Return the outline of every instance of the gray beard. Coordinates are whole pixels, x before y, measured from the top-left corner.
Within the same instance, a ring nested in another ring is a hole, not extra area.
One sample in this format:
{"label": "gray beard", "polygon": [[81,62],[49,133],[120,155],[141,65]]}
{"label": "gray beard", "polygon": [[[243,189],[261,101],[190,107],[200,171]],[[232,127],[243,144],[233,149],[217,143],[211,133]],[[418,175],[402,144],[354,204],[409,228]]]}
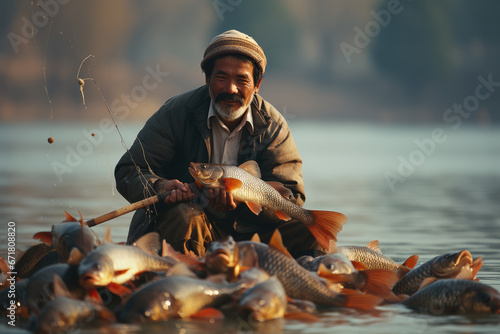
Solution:
{"label": "gray beard", "polygon": [[233,111],[231,107],[225,108],[218,102],[214,104],[214,108],[219,118],[224,121],[233,121],[238,119],[243,116],[246,111],[248,108],[251,102],[246,105],[244,105],[237,109]]}
{"label": "gray beard", "polygon": [[236,110],[233,111],[231,107],[225,108],[218,102],[214,102],[215,98],[212,93],[209,86],[209,94],[211,98],[216,113],[221,120],[226,121],[233,121],[243,116],[253,100],[255,93],[252,94],[252,98],[250,99],[248,104],[242,106]]}

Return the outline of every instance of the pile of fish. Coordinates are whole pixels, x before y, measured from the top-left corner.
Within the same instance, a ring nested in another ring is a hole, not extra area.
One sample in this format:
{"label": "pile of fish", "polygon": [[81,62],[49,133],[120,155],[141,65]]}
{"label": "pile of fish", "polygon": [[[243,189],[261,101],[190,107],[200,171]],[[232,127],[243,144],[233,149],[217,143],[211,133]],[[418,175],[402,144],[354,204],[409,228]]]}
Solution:
{"label": "pile of fish", "polygon": [[[112,242],[108,228],[102,242],[84,222],[67,215],[66,221],[54,226],[51,232],[39,232],[33,237],[44,241],[20,253],[13,271],[17,273],[15,309],[17,318],[26,319],[25,324],[36,333],[58,333],[76,328],[118,323],[137,323],[191,318],[220,319],[227,317],[239,317],[244,320],[261,322],[284,317],[309,322],[318,320],[317,311],[321,308],[353,308],[362,312],[387,304],[403,305],[415,311],[435,314],[500,313],[500,293],[493,288],[478,282],[476,276],[483,263],[481,257],[474,259],[468,250],[438,256],[418,266],[418,256],[413,255],[401,265],[381,253],[378,241],[374,241],[365,246],[334,246],[331,254],[316,257],[304,256],[294,260],[283,245],[279,231],[275,233],[268,244],[263,244],[256,235],[252,240],[236,242],[230,237],[212,242],[203,257],[178,253],[155,233],[145,235],[132,245]],[[0,294],[3,312],[10,312],[7,308],[11,304],[7,282]],[[4,274],[10,271],[3,258],[1,268]]]}

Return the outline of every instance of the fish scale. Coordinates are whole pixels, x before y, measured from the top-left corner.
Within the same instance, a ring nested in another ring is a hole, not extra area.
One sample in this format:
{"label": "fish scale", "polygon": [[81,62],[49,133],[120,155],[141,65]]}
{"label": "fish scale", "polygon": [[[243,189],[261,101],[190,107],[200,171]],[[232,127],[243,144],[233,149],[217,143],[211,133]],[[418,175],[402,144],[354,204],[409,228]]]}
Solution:
{"label": "fish scale", "polygon": [[271,276],[275,275],[281,282],[288,296],[291,298],[307,300],[320,305],[329,306],[345,306],[345,296],[332,291],[320,280],[298,264],[295,260],[272,248],[264,244],[250,241],[238,242],[238,246],[242,252],[251,252],[253,248],[257,254],[259,267],[265,270]]}
{"label": "fish scale", "polygon": [[234,199],[240,202],[245,202],[252,212],[258,215],[264,207],[271,210],[281,219],[286,221],[293,218],[303,223],[326,250],[330,249],[332,240],[336,241],[336,235],[342,229],[342,225],[347,221],[346,215],[332,211],[307,210],[295,204],[287,198],[291,191],[282,184],[276,185],[282,191],[283,195],[268,183],[260,179],[260,170],[256,161],[247,161],[238,167],[220,164],[190,163],[189,172],[199,185],[210,188],[221,188],[231,193]]}
{"label": "fish scale", "polygon": [[138,322],[188,317],[194,314],[203,308],[228,300],[230,295],[246,287],[243,283],[229,283],[221,284],[196,278],[180,276],[171,276],[148,284],[137,291],[129,298],[122,309],[119,314],[119,320],[123,322]]}
{"label": "fish scale", "polygon": [[436,314],[447,313],[472,313],[476,312],[491,313],[498,313],[500,310],[500,293],[490,286],[471,280],[449,279],[445,279],[432,283],[401,303],[409,308],[417,311]]}
{"label": "fish scale", "polygon": [[352,261],[356,261],[361,262],[366,265],[368,269],[386,269],[396,271],[401,265],[390,258],[380,253],[370,249],[366,247],[356,246],[342,246],[338,248],[338,252],[344,255]]}
{"label": "fish scale", "polygon": [[283,210],[290,216],[299,220],[307,224],[312,224],[313,220],[312,215],[306,210],[292,203],[283,197],[282,195],[266,182],[257,178],[240,168],[233,166],[223,166],[222,168],[224,172],[222,178],[232,178],[240,180],[243,186],[232,191],[233,195],[241,200],[245,201],[262,203],[266,207],[274,211]]}
{"label": "fish scale", "polygon": [[[80,279],[88,274],[98,274],[104,277],[94,284],[100,286],[106,285],[111,281],[115,283],[122,284],[132,279],[138,273],[146,271],[159,271],[169,269],[175,262],[169,259],[149,254],[142,250],[136,247],[125,245],[105,244],[98,247],[84,258],[79,266],[79,271]],[[118,271],[126,271],[118,276],[114,273]],[[111,265],[106,266],[105,263],[110,263]]]}
{"label": "fish scale", "polygon": [[[417,291],[424,279],[429,277],[442,278],[452,278],[459,274],[462,268],[468,265],[472,264],[472,255],[467,250],[455,253],[450,253],[434,257],[417,268],[414,269],[404,276],[393,288],[393,292],[397,294],[403,294],[412,295]],[[461,260],[456,264],[455,260]]]}

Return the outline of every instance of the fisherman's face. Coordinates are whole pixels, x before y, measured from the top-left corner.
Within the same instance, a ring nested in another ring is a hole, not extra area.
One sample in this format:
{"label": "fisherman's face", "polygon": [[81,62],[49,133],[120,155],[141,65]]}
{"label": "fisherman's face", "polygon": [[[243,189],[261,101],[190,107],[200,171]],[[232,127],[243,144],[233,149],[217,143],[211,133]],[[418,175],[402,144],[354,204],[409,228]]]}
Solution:
{"label": "fisherman's face", "polygon": [[252,101],[254,94],[258,92],[261,81],[255,84],[253,77],[253,64],[233,56],[226,56],[215,60],[214,67],[210,77],[206,78],[209,91],[211,97],[216,111],[219,117],[224,121],[230,122],[240,119],[243,115]]}

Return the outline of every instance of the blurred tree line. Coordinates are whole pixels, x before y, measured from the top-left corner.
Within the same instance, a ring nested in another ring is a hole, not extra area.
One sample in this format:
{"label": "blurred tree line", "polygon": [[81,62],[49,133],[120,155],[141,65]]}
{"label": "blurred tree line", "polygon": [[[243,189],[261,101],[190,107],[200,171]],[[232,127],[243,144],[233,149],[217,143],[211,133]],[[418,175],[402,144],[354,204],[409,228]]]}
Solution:
{"label": "blurred tree line", "polygon": [[[163,87],[148,93],[147,100],[130,114],[142,118],[167,98],[204,83],[199,65],[204,49],[213,36],[230,29],[237,29],[250,35],[262,46],[268,59],[264,89],[273,94],[273,104],[290,106],[292,113],[309,117],[334,117],[340,119],[390,121],[440,121],[444,110],[474,92],[479,76],[486,77],[491,74],[495,82],[500,82],[500,20],[496,19],[500,11],[500,0],[308,0],[188,0],[184,1],[88,0],[66,2],[52,18],[53,24],[39,27],[38,33],[19,46],[19,53],[14,52],[8,37],[0,41],[0,119],[13,119],[23,117],[27,119],[46,118],[47,113],[40,113],[40,103],[48,101],[42,86],[42,68],[46,68],[47,86],[54,103],[55,117],[101,117],[101,110],[92,106],[92,98],[97,96],[90,85],[86,85],[88,109],[83,114],[80,92],[74,78],[82,59],[90,53],[96,56],[88,61],[111,99],[127,94],[142,80],[147,66],[158,66],[171,74]],[[22,34],[26,21],[33,21],[33,14],[41,11],[34,0],[2,3],[0,32],[5,38],[10,33]],[[480,104],[491,121],[499,121],[500,91]],[[364,44],[348,60],[342,49],[343,44],[355,45],[360,32],[368,35]],[[382,24],[376,18],[377,14],[395,5],[401,10],[392,15],[388,24]],[[95,104],[100,105],[101,99],[95,97]],[[367,33],[367,26],[376,30]]]}
{"label": "blurred tree line", "polygon": [[[464,1],[449,0],[431,1],[408,1],[382,0],[374,2],[373,12],[386,11],[391,2],[402,9],[400,13],[391,16],[389,25],[381,25],[369,42],[366,50],[357,51],[367,53],[375,72],[371,77],[387,78],[403,97],[377,95],[381,99],[405,100],[405,103],[427,105],[445,104],[473,93],[479,75],[486,76],[493,73],[493,80],[500,81],[500,39],[498,33],[500,29],[500,0]],[[345,62],[338,46],[343,40],[352,42],[352,27],[356,24],[346,8],[337,1],[311,1],[302,7],[295,5],[303,15],[312,19],[297,25],[297,15],[291,11],[290,1],[280,0],[274,1],[255,0],[251,1],[239,1],[237,6],[225,9],[225,16],[214,25],[213,35],[237,27],[251,35],[259,42],[269,56],[270,71],[289,70],[300,63],[309,75],[303,76],[325,85],[333,85],[337,82],[348,84],[345,77],[341,77],[331,64],[334,59],[340,63]],[[319,56],[315,63],[317,67],[308,67],[304,62],[307,45],[304,33],[313,26]],[[497,94],[481,105],[496,109],[500,100]],[[363,79],[356,83],[361,90],[370,85],[377,90],[372,78],[363,83]],[[362,31],[370,20],[375,20],[373,15],[364,18],[364,22],[357,25]],[[500,121],[496,113],[491,117]],[[435,117],[440,117],[438,112]]]}
{"label": "blurred tree line", "polygon": [[[487,50],[499,50],[499,43],[500,21],[497,17],[500,13],[500,1],[493,0],[467,1],[443,0],[439,1],[415,1],[406,5],[412,9],[404,11],[399,15],[393,17],[393,22],[380,32],[374,41],[371,51],[377,67],[385,74],[393,78],[405,86],[409,92],[420,92],[428,83],[441,82],[463,76],[492,73],[499,73],[500,65],[496,57],[491,57]],[[378,8],[382,9],[386,7],[386,1],[381,1]]]}

